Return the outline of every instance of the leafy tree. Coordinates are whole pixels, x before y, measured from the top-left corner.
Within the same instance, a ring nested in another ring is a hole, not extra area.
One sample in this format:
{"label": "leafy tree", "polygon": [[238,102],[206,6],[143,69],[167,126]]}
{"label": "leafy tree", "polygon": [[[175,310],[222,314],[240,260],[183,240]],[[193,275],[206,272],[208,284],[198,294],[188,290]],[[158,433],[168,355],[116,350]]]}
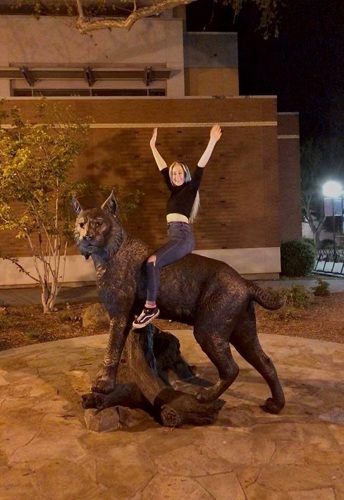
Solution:
{"label": "leafy tree", "polygon": [[62,214],[63,199],[71,188],[69,174],[76,158],[83,148],[89,127],[87,120],[76,117],[70,107],[61,107],[51,101],[41,100],[37,106],[37,114],[33,120],[25,120],[20,109],[13,107],[8,114],[2,108],[0,120],[8,123],[0,129],[0,230],[14,230],[17,238],[24,238],[34,259],[36,275],[26,270],[16,257],[10,255],[3,257],[10,260],[24,273],[38,283],[41,289],[41,298],[44,312],[52,311],[63,280],[67,246],[67,240],[64,236],[64,222]]}
{"label": "leafy tree", "polygon": [[[155,16],[179,6],[186,5],[198,0],[136,0],[132,1],[124,0],[59,0],[53,2],[46,0],[13,0],[12,12],[25,13],[30,13],[38,17],[42,15],[67,15],[75,19],[75,24],[78,30],[83,33],[101,29],[123,28],[129,30],[139,19],[151,16]],[[234,18],[247,5],[253,5],[257,10],[260,28],[265,35],[273,33],[277,35],[281,9],[285,6],[286,0],[208,0],[214,3],[219,2],[232,7]]]}
{"label": "leafy tree", "polygon": [[322,191],[323,184],[328,180],[343,180],[344,176],[344,146],[343,141],[339,138],[316,140],[312,140],[305,142],[301,148],[301,183],[302,205],[303,218],[310,225],[314,239],[317,248],[319,248],[319,236],[326,219],[324,212],[324,199]]}

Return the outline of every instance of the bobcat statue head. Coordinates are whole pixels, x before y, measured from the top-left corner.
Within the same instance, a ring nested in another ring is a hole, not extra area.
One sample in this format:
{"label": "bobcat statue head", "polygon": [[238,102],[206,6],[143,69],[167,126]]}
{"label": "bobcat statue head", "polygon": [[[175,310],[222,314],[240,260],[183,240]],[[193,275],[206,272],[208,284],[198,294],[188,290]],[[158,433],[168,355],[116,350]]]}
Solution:
{"label": "bobcat statue head", "polygon": [[124,235],[124,231],[117,217],[118,211],[118,206],[113,191],[100,208],[95,208],[83,210],[77,199],[73,197],[72,205],[77,216],[74,231],[74,239],[81,253],[87,259],[91,256],[99,255],[111,257],[117,252],[123,240]]}

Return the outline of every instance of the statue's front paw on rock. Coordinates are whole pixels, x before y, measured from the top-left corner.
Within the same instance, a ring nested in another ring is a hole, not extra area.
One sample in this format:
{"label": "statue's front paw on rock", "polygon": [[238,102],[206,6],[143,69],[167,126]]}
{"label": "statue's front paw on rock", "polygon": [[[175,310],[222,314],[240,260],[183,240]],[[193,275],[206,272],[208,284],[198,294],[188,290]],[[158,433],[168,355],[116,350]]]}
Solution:
{"label": "statue's front paw on rock", "polygon": [[107,394],[111,393],[115,388],[115,369],[113,366],[109,366],[103,365],[101,369],[96,378],[92,384],[92,389],[91,387],[92,392]]}
{"label": "statue's front paw on rock", "polygon": [[199,403],[209,403],[213,402],[217,399],[217,395],[215,391],[211,388],[206,388],[202,387],[195,391],[194,395]]}

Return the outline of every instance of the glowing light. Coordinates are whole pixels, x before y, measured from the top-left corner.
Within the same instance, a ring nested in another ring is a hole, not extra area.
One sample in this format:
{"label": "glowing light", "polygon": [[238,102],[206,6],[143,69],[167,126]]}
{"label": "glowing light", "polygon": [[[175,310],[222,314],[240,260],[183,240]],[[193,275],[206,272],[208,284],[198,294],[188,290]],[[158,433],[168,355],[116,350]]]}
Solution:
{"label": "glowing light", "polygon": [[325,197],[334,198],[339,198],[342,196],[343,188],[341,184],[339,182],[335,181],[327,181],[323,186],[323,194]]}

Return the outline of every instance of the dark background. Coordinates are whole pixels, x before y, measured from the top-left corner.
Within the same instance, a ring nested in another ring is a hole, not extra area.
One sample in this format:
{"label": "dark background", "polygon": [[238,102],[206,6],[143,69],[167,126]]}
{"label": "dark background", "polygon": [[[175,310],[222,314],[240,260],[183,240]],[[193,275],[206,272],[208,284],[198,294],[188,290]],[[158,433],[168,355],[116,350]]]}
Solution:
{"label": "dark background", "polygon": [[246,6],[233,23],[233,13],[232,9],[212,0],[199,0],[187,6],[187,31],[237,31],[238,37],[240,95],[278,95],[278,111],[300,113],[300,129],[301,143],[309,139],[344,138],[344,0],[287,0],[282,15],[278,38],[271,36],[266,40],[258,28],[259,20],[256,9],[252,6]]}

